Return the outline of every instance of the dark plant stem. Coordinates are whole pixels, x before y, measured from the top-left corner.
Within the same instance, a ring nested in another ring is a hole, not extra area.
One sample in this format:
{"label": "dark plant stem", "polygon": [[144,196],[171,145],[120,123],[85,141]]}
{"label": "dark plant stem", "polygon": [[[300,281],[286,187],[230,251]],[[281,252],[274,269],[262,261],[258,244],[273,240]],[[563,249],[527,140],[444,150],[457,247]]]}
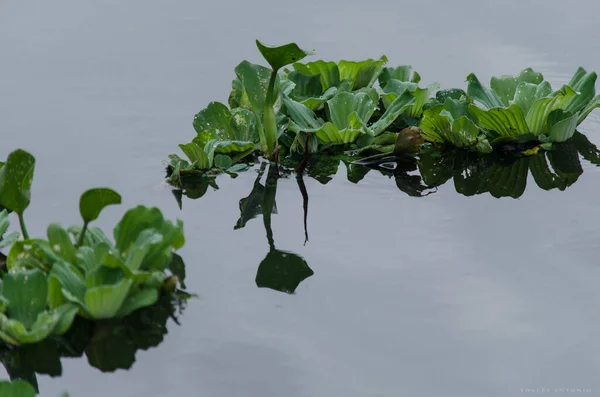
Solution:
{"label": "dark plant stem", "polygon": [[271,218],[273,210],[275,206],[275,202],[278,177],[279,179],[278,167],[270,164],[265,183],[265,189],[263,197],[262,206],[263,220],[269,246],[271,251],[275,250],[275,246],[272,228],[271,225]]}
{"label": "dark plant stem", "polygon": [[80,234],[77,242],[76,247],[80,247],[83,244],[84,240],[85,232],[87,231],[88,223],[89,222],[84,222],[84,224]]}
{"label": "dark plant stem", "polygon": [[305,240],[304,245],[308,242],[309,238],[308,237],[307,224],[308,206],[308,202],[309,198],[305,183],[301,174],[298,174],[296,177],[298,186],[300,190],[301,194],[303,198],[303,202],[304,224]]}
{"label": "dark plant stem", "polygon": [[23,212],[19,213],[18,212],[18,217],[20,225],[20,226],[24,239],[29,239],[29,235],[27,231],[23,215]]}
{"label": "dark plant stem", "polygon": [[299,174],[302,174],[306,168],[308,164],[309,152],[308,146],[309,144],[310,132],[308,132],[306,138],[304,150],[304,154],[302,162],[297,166],[295,171]]}
{"label": "dark plant stem", "polygon": [[276,146],[276,147],[271,155],[271,161],[275,162],[276,166],[278,163],[278,155],[281,148],[279,147],[281,146]]}

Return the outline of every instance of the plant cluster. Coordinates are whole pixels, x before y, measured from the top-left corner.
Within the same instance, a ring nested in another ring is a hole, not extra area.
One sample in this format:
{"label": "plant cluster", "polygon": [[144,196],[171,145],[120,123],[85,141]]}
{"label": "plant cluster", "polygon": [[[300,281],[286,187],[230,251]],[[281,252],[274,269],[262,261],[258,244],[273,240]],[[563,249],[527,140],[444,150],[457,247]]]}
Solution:
{"label": "plant cluster", "polygon": [[18,241],[16,233],[0,238],[0,246],[11,246],[0,280],[0,339],[12,345],[35,343],[51,336],[64,334],[71,326],[77,315],[91,320],[122,318],[141,308],[154,305],[163,290],[174,291],[178,279],[165,271],[173,264],[173,251],[184,245],[183,226],[180,220],[176,224],[164,219],[159,209],[140,206],[128,210],[113,230],[114,243],[98,227],[88,227],[106,206],[120,203],[122,197],[111,189],[101,188],[88,190],[81,196],[79,209],[84,224],[66,229],[54,222],[47,227],[47,238],[31,238],[27,231],[23,215],[30,202],[30,191],[35,165],[34,156],[22,150],[17,150],[9,154],[7,161],[0,168],[0,204],[5,208],[0,214],[0,232],[5,233],[8,227],[8,210],[16,213],[20,222],[23,239]]}
{"label": "plant cluster", "polygon": [[[311,52],[301,50],[295,43],[277,47],[267,47],[257,41],[257,46],[271,68],[244,61],[237,66],[228,105],[213,101],[195,116],[193,124],[197,134],[191,143],[179,145],[188,160],[172,154],[167,165],[169,180],[175,184],[181,184],[181,177],[191,174],[212,174],[223,171],[233,173],[247,168],[247,162],[254,162],[253,154],[262,154],[265,158],[276,159],[281,152],[288,154],[330,152],[336,147],[356,153],[369,152],[415,152],[422,143],[451,146],[486,153],[506,144],[519,144],[527,154],[534,154],[539,148],[550,149],[553,142],[564,142],[571,138],[579,125],[593,109],[600,106],[600,96],[595,96],[596,73],[579,68],[569,83],[555,92],[541,74],[527,68],[516,76],[492,77],[490,87],[483,86],[474,74],[468,75],[466,91],[458,88],[439,90],[439,84],[419,87],[421,76],[408,65],[393,68],[385,67],[387,57],[356,62],[351,61],[329,62],[320,60],[306,63],[299,62]],[[405,127],[419,127],[411,130],[407,139]],[[292,69],[282,69],[287,65]]]}
{"label": "plant cluster", "polygon": [[448,143],[460,148],[474,148],[480,151],[487,152],[492,150],[491,146],[508,142],[530,142],[541,143],[543,148],[550,148],[552,143],[566,141],[573,137],[577,127],[595,108],[600,106],[600,96],[595,96],[595,82],[598,75],[594,72],[588,72],[580,66],[569,83],[555,92],[548,81],[544,80],[543,76],[529,68],[514,76],[491,77],[490,87],[483,86],[474,74],[467,76],[467,92],[458,90],[446,97],[443,103],[426,111],[420,124],[425,140],[436,143]]}

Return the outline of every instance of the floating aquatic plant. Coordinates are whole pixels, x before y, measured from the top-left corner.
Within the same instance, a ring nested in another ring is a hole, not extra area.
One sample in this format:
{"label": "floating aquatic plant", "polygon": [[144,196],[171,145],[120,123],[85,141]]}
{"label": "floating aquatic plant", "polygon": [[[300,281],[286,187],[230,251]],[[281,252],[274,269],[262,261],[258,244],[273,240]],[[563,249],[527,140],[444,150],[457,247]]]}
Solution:
{"label": "floating aquatic plant", "polygon": [[516,76],[504,76],[491,79],[491,88],[483,87],[473,73],[467,77],[468,85],[467,93],[486,109],[482,109],[474,104],[469,104],[469,109],[476,119],[479,126],[492,136],[497,135],[498,138],[509,137],[518,137],[529,134],[542,142],[564,142],[572,137],[577,127],[593,109],[600,105],[600,97],[595,97],[595,83],[597,76],[595,72],[587,73],[584,68],[579,68],[570,81],[559,90],[553,92],[549,82],[544,80],[541,73],[536,73],[531,69],[526,69]]}
{"label": "floating aquatic plant", "polygon": [[164,219],[158,209],[139,206],[128,211],[114,229],[114,243],[98,228],[89,226],[106,206],[121,203],[121,195],[108,188],[91,189],[82,194],[79,206],[84,226],[74,226],[67,229],[56,223],[49,224],[46,238],[29,238],[22,215],[30,202],[30,191],[35,162],[34,157],[21,149],[9,154],[8,160],[0,170],[0,201],[6,209],[0,212],[0,238],[9,227],[8,209],[18,214],[24,240],[18,240],[17,234],[12,233],[0,239],[0,247],[11,246],[6,259],[6,273],[0,281],[0,339],[13,345],[28,344],[38,342],[50,336],[65,334],[77,314],[93,320],[124,317],[141,308],[153,305],[165,288],[172,292],[174,279],[165,271],[173,264],[173,252],[184,244],[182,221],[175,224]]}
{"label": "floating aquatic plant", "polygon": [[579,68],[568,84],[555,92],[541,74],[528,68],[515,76],[492,77],[489,87],[484,86],[473,73],[468,76],[466,90],[454,88],[440,90],[436,83],[421,88],[421,76],[408,65],[387,68],[387,58],[335,62],[319,60],[305,63],[299,61],[310,53],[302,50],[294,42],[278,47],[268,47],[257,41],[257,47],[271,67],[256,65],[244,61],[237,66],[228,105],[212,102],[194,118],[197,135],[191,142],[180,146],[188,160],[171,155],[167,167],[169,182],[183,188],[183,177],[194,173],[213,176],[220,172],[234,173],[243,170],[256,161],[253,154],[261,154],[268,159],[286,162],[286,157],[299,160],[298,155],[304,156],[295,170],[303,171],[312,154],[322,157],[337,156],[344,152],[351,156],[379,155],[414,156],[425,141],[439,148],[447,146],[486,154],[498,150],[519,155],[530,155],[572,138],[578,125],[600,104],[600,96],[595,96],[596,73]]}

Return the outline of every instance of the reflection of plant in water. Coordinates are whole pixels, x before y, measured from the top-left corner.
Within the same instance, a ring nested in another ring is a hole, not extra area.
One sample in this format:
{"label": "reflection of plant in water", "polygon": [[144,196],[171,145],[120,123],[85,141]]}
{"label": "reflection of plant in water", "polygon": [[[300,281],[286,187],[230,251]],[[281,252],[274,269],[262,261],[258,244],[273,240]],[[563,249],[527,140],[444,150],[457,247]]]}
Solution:
{"label": "reflection of plant in water", "polygon": [[[540,188],[547,190],[556,189],[563,190],[575,183],[583,172],[580,162],[579,156],[596,165],[600,165],[600,151],[582,134],[576,133],[570,141],[553,145],[552,150],[540,151],[535,154],[515,156],[515,152],[483,154],[465,150],[424,146],[419,153],[408,154],[398,150],[394,145],[383,147],[386,152],[353,162],[350,155],[342,153],[332,154],[328,156],[310,156],[306,170],[307,175],[323,184],[330,182],[338,172],[341,163],[345,164],[347,181],[358,184],[370,170],[376,170],[394,180],[398,189],[412,197],[423,197],[436,192],[438,187],[453,179],[455,188],[458,193],[468,196],[485,193],[489,193],[495,197],[520,197],[524,192],[529,173]],[[267,165],[263,164],[252,193],[240,201],[241,215],[236,228],[240,227],[260,213],[265,188],[260,182],[260,178]],[[293,164],[284,158],[283,164],[289,167]],[[302,177],[297,173],[299,185],[304,183]],[[273,210],[276,214],[276,205]]]}
{"label": "reflection of plant in water", "polygon": [[[240,200],[240,217],[233,229],[241,229],[252,219],[261,213],[269,245],[269,252],[260,264],[257,272],[256,281],[257,287],[264,287],[287,293],[293,293],[303,280],[313,275],[312,271],[305,260],[295,253],[276,249],[271,224],[271,218],[273,214],[277,214],[276,201],[277,184],[280,177],[278,166],[273,164],[268,167],[267,175],[264,185],[259,182],[267,169],[267,163],[262,163],[251,192],[249,196]],[[308,202],[308,194],[301,176],[298,176],[298,185],[303,198],[305,241],[308,241],[307,224]]]}
{"label": "reflection of plant in water", "polygon": [[[239,229],[244,227],[246,223],[257,216],[262,213],[262,207],[265,191],[265,186],[262,185],[260,181],[263,175],[267,165],[267,163],[263,162],[259,170],[251,192],[247,197],[240,199],[239,203],[240,217],[233,229]],[[277,212],[277,208],[274,202],[271,211],[276,214]]]}
{"label": "reflection of plant in water", "polygon": [[163,295],[155,305],[137,311],[122,319],[105,320],[95,322],[78,317],[69,331],[65,335],[44,340],[38,343],[20,346],[0,345],[0,360],[12,380],[21,379],[26,381],[37,389],[37,375],[61,376],[62,372],[61,357],[80,357],[85,354],[90,365],[99,369],[103,372],[111,372],[117,369],[129,369],[135,361],[136,352],[158,346],[167,333],[166,323],[170,318],[177,322],[176,314],[182,311],[188,295],[181,292],[171,296]]}
{"label": "reflection of plant in water", "polygon": [[197,199],[203,197],[207,192],[210,185],[215,191],[219,189],[214,177],[204,174],[198,174],[194,175],[182,176],[177,189],[173,189],[172,192],[177,202],[180,209],[182,209],[182,203],[183,195],[191,199]]}
{"label": "reflection of plant in water", "polygon": [[417,160],[412,157],[395,157],[391,156],[381,157],[379,157],[371,161],[359,162],[362,166],[376,169],[382,174],[394,179],[398,189],[410,196],[415,197],[424,197],[436,192],[438,188],[429,186],[423,183],[421,176],[413,173],[417,168]]}
{"label": "reflection of plant in water", "polygon": [[523,156],[505,155],[497,153],[483,155],[470,151],[449,148],[441,150],[435,147],[424,148],[414,157],[390,157],[374,156],[375,160],[357,162],[371,168],[375,168],[383,174],[395,178],[397,187],[410,196],[421,197],[435,192],[436,188],[453,179],[456,192],[467,196],[488,193],[495,197],[520,197],[525,190],[529,173],[537,185],[544,190],[558,189],[563,190],[575,183],[583,172],[579,157],[580,156],[596,165],[600,165],[600,151],[581,134],[576,133],[571,141],[560,143],[554,143],[552,150],[539,152],[535,155]]}
{"label": "reflection of plant in water", "polygon": [[553,150],[519,158],[512,157],[504,158],[494,155],[482,156],[464,151],[450,150],[441,153],[437,152],[422,152],[419,156],[419,170],[425,184],[429,186],[439,186],[454,178],[454,185],[457,192],[467,196],[489,192],[494,197],[509,197],[518,198],[524,193],[529,172],[538,186],[545,190],[557,189],[563,190],[574,183],[583,172],[579,159],[577,149],[572,142],[555,144]]}

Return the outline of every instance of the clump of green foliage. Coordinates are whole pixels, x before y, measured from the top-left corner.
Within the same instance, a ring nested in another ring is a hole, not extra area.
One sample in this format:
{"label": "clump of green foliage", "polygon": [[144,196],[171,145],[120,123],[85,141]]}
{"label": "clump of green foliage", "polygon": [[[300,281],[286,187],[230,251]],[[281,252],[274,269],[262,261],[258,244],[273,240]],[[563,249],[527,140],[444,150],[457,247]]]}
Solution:
{"label": "clump of green foliage", "polygon": [[595,108],[600,106],[600,96],[595,96],[596,73],[579,68],[570,81],[559,90],[554,91],[548,81],[544,80],[543,75],[528,68],[515,76],[492,77],[489,88],[482,85],[473,73],[467,77],[467,90],[454,97],[447,97],[444,102],[426,112],[421,122],[424,138],[432,142],[450,144],[457,147],[470,148],[474,147],[481,151],[492,151],[487,142],[493,145],[509,142],[540,142],[546,148],[550,148],[552,143],[566,141],[573,137],[577,127]]}
{"label": "clump of green foliage", "polygon": [[[387,57],[356,62],[343,60],[339,62],[316,61],[304,63],[299,62],[310,53],[302,50],[294,43],[278,47],[267,47],[257,41],[257,47],[269,64],[270,68],[243,61],[236,68],[228,106],[214,101],[195,116],[193,124],[197,135],[191,142],[180,146],[188,160],[172,154],[167,165],[169,182],[181,186],[181,177],[196,173],[212,175],[223,171],[231,173],[242,170],[255,161],[253,154],[259,154],[271,160],[279,160],[278,154],[339,154],[341,149],[355,153],[378,152],[398,154],[412,152],[402,145],[426,142],[438,146],[449,146],[489,154],[496,147],[510,143],[522,145],[524,150],[550,149],[552,144],[569,140],[574,135],[577,126],[600,104],[600,96],[595,96],[596,73],[579,68],[569,83],[555,92],[542,75],[528,68],[516,76],[492,77],[489,88],[482,85],[474,74],[468,75],[466,91],[458,88],[440,90],[437,83],[420,88],[421,77],[411,66],[385,67]],[[415,140],[413,131],[407,140],[403,132],[406,127],[419,127],[419,138]]]}
{"label": "clump of green foliage", "polygon": [[101,229],[89,226],[106,206],[121,203],[121,196],[111,189],[99,188],[86,191],[81,197],[79,208],[84,225],[65,228],[54,222],[47,227],[47,238],[31,238],[27,231],[23,215],[30,202],[30,191],[36,159],[22,149],[9,154],[7,161],[0,166],[0,203],[5,209],[0,214],[0,239],[9,226],[8,209],[17,214],[21,226],[22,240],[14,232],[0,240],[0,246],[11,246],[0,281],[0,338],[13,346],[38,342],[50,336],[63,334],[70,328],[76,315],[93,320],[124,317],[141,308],[153,305],[163,290],[173,291],[177,280],[166,272],[172,262],[173,252],[184,244],[183,226],[180,220],[175,223],[165,220],[158,209],[139,206],[129,210],[113,230],[114,241],[108,238]]}

